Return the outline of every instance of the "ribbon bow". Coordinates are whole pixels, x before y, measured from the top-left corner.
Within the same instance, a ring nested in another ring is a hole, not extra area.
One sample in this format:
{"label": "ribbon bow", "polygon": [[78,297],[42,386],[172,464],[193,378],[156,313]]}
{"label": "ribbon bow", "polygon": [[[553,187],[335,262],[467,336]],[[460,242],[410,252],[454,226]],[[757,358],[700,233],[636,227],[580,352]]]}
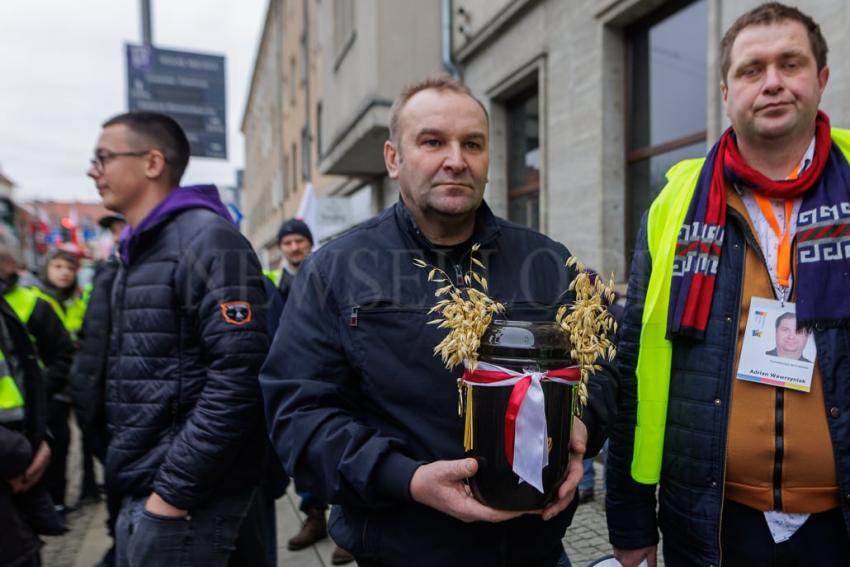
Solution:
{"label": "ribbon bow", "polygon": [[495,365],[484,362],[479,362],[475,371],[471,371],[466,360],[463,381],[474,386],[496,387],[513,386],[505,417],[504,438],[506,458],[514,473],[543,494],[542,471],[548,464],[548,435],[545,411],[544,395],[541,383],[543,378],[571,386],[580,383],[581,376],[579,367],[575,366],[542,372],[528,372],[520,373]]}

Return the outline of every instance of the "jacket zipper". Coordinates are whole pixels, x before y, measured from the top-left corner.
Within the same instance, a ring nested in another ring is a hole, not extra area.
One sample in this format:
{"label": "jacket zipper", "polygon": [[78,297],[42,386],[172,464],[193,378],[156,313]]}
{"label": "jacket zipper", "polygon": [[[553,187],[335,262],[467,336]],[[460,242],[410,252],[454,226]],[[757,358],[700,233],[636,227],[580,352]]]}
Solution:
{"label": "jacket zipper", "polygon": [[350,317],[349,323],[350,327],[358,327],[358,314],[360,307],[359,305],[356,305],[351,308]]}
{"label": "jacket zipper", "polygon": [[[782,495],[781,491],[784,453],[784,388],[776,387],[775,414],[775,449],[773,473],[773,506],[775,510],[781,511],[783,507]],[[779,298],[782,300],[790,300],[791,288],[787,289],[787,297]],[[791,243],[791,251],[795,250],[796,234]]]}
{"label": "jacket zipper", "polygon": [[465,287],[465,284],[462,267],[458,264],[455,264],[454,266],[456,277],[456,281],[455,285],[459,287]]}
{"label": "jacket zipper", "polygon": [[[775,454],[773,476],[773,487],[774,507],[780,510],[782,505],[781,490],[782,460],[784,453],[784,389],[777,388],[775,411]],[[734,217],[743,225],[742,230],[744,237],[742,266],[736,305],[735,331],[732,335],[733,339],[731,352],[735,352],[739,325],[741,301],[741,297],[746,267],[746,250],[745,246],[749,243],[757,254],[762,263],[766,265],[766,261],[759,244],[751,234],[746,220],[734,210],[730,210],[730,216]],[[722,565],[722,517],[725,499],[725,488],[726,456],[724,453],[720,518],[718,530],[719,565]],[[727,426],[726,433],[728,437],[728,413],[731,409],[732,389],[730,385],[726,413]],[[796,238],[796,234],[792,243],[792,250]],[[727,375],[731,375],[731,368]]]}
{"label": "jacket zipper", "polygon": [[782,463],[784,455],[784,388],[776,388],[775,417],[775,452],[773,472],[773,509],[781,511],[783,507],[781,491],[782,469]]}

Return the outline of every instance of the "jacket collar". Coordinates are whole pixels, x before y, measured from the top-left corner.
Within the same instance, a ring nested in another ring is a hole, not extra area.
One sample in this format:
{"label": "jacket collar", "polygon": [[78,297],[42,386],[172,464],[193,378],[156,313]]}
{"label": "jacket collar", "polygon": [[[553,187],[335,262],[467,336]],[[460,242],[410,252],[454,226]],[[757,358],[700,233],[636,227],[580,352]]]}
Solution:
{"label": "jacket collar", "polygon": [[[482,201],[476,212],[475,225],[471,242],[486,246],[495,240],[500,234],[500,229],[497,219],[485,201]],[[424,249],[433,251],[437,248],[431,243],[418,226],[409,211],[400,194],[398,202],[394,206],[395,217],[402,231],[407,235],[418,245]]]}

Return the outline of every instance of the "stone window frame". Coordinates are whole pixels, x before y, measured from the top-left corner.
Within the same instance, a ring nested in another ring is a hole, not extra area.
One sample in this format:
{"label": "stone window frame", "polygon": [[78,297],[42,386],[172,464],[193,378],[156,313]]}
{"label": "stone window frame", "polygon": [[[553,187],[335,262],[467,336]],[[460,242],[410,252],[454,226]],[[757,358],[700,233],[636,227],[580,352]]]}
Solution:
{"label": "stone window frame", "polygon": [[[602,169],[603,227],[603,272],[611,271],[628,276],[631,265],[629,247],[636,235],[637,227],[628,227],[631,210],[628,200],[630,192],[627,182],[627,110],[629,94],[627,90],[628,73],[627,30],[654,12],[676,6],[673,11],[688,5],[682,0],[602,0],[594,16],[602,27],[601,84],[602,140],[602,160],[607,166]],[[723,112],[716,84],[709,79],[717,73],[719,45],[721,35],[721,0],[707,0],[707,78],[707,112],[706,137],[713,140],[720,131]]]}
{"label": "stone window frame", "polygon": [[487,193],[487,201],[497,215],[507,218],[509,209],[509,177],[508,147],[509,141],[507,103],[536,84],[538,100],[540,164],[540,174],[538,190],[538,231],[546,234],[548,222],[547,207],[548,198],[547,169],[547,119],[546,102],[547,92],[546,53],[537,54],[514,69],[509,71],[493,86],[486,91],[485,105],[489,99],[490,127],[490,180]]}

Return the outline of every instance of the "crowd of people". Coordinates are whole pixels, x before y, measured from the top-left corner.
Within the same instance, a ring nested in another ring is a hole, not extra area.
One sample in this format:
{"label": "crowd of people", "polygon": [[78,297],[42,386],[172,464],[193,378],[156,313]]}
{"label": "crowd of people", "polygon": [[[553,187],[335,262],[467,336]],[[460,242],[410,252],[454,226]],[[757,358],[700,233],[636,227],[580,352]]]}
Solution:
{"label": "crowd of people", "polygon": [[[463,453],[463,421],[457,410],[459,369],[448,370],[432,352],[446,331],[430,324],[435,287],[415,263],[438,267],[462,289],[473,245],[486,269],[489,295],[505,304],[508,319],[552,322],[577,273],[563,265],[570,251],[558,241],[495,216],[483,198],[490,166],[488,110],[460,81],[436,76],[404,88],[392,106],[384,157],[388,176],[399,184],[399,202],[314,251],[313,233],[302,220],[288,219],[277,233],[283,266],[266,272],[211,185],[179,186],[191,149],[182,128],[167,115],[145,112],[120,113],[103,123],[89,173],[111,215],[102,222],[114,235],[115,255],[98,265],[90,288],[77,290],[78,257],[58,249],[48,257],[41,277],[24,276],[13,245],[0,245],[0,454],[0,565],[39,566],[40,536],[63,533],[70,414],[83,430],[83,499],[98,499],[92,456],[104,464],[109,527],[114,543],[102,566],[277,565],[275,502],[293,478],[305,520],[287,547],[300,550],[331,534],[336,565],[572,565],[562,543],[580,500],[590,500],[581,459],[594,457],[606,445],[606,510],[613,555],[623,566],[656,565],[660,529],[666,566],[822,566],[844,564],[850,556],[850,255],[846,228],[850,214],[850,131],[833,128],[819,104],[829,78],[827,44],[816,22],[795,8],[771,1],[743,14],[727,30],[720,45],[721,93],[731,125],[703,159],[683,161],[669,171],[666,184],[643,218],[629,277],[616,360],[601,360],[588,385],[588,404],[571,428],[569,468],[552,501],[540,511],[500,511],[478,501],[467,486],[481,464]],[[757,376],[742,371],[742,352],[756,351]]]}

